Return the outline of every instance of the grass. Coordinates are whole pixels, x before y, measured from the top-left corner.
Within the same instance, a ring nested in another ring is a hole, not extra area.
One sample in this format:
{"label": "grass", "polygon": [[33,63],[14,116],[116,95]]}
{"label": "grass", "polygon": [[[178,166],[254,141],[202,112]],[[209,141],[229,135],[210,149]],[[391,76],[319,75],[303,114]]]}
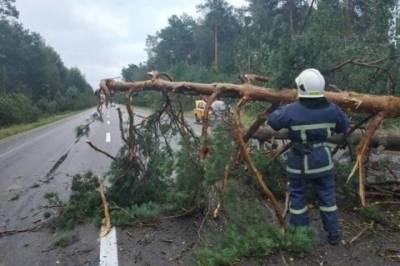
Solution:
{"label": "grass", "polygon": [[84,110],[80,110],[78,111],[73,111],[59,114],[50,116],[46,116],[39,118],[39,120],[35,122],[24,124],[13,125],[8,127],[0,128],[0,140],[10,136],[12,136],[38,127],[52,123],[62,119],[73,115],[83,111]]}
{"label": "grass", "polygon": [[242,112],[241,115],[241,120],[242,124],[246,127],[249,127],[253,121],[257,118],[256,115],[252,114],[251,114],[248,112]]}

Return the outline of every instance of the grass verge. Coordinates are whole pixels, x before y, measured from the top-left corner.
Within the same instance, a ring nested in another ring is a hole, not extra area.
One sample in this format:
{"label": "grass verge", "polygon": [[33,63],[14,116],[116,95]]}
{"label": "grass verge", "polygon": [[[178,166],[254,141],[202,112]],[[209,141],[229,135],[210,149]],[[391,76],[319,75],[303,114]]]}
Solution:
{"label": "grass verge", "polygon": [[78,111],[73,111],[59,114],[55,115],[41,117],[38,121],[30,123],[24,124],[13,125],[8,127],[0,128],[0,140],[10,136],[30,130],[35,128],[55,122],[62,119],[84,111],[85,110],[80,110]]}

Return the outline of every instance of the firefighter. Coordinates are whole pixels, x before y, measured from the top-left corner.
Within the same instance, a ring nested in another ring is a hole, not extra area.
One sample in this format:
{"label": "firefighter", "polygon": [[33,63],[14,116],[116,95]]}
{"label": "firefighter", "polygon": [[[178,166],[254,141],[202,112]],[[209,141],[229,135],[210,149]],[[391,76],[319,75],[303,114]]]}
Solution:
{"label": "firefighter", "polygon": [[340,230],[336,200],[336,189],[334,167],[330,147],[324,142],[334,133],[345,133],[349,126],[349,120],[347,116],[337,105],[328,102],[324,96],[325,80],[321,73],[316,69],[305,69],[295,80],[298,92],[298,101],[279,108],[270,115],[268,124],[276,131],[287,127],[292,145],[287,154],[287,171],[289,186],[289,225],[296,227],[309,225],[307,197],[307,191],[310,184],[314,187],[318,201],[323,227],[327,234],[328,243],[337,246],[340,242]]}

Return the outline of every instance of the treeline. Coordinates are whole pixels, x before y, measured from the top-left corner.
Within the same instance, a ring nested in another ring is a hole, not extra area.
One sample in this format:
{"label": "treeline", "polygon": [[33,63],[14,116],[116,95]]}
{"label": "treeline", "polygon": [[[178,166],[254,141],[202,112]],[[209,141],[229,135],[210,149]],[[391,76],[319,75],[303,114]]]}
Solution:
{"label": "treeline", "polygon": [[88,107],[94,104],[94,99],[92,89],[78,68],[67,68],[63,63],[60,57],[54,49],[47,45],[41,36],[24,28],[17,20],[18,13],[12,0],[0,0],[0,127],[19,123],[32,122],[38,119],[41,115],[80,109]]}
{"label": "treeline", "polygon": [[148,35],[147,42],[148,61],[139,65],[129,65],[122,70],[124,80],[143,79],[145,71],[153,69],[168,72],[177,80],[189,80],[206,82],[213,81],[224,81],[239,82],[239,74],[247,73],[268,74],[274,78],[267,86],[280,87],[294,86],[293,79],[303,68],[314,67],[321,70],[330,84],[339,89],[347,89],[384,94],[398,94],[399,74],[399,49],[397,44],[399,36],[399,0],[315,0],[311,1],[301,0],[248,0],[248,8],[236,9],[223,0],[206,0],[197,8],[200,16],[197,20],[187,15],[170,16],[168,25],[153,35]]}

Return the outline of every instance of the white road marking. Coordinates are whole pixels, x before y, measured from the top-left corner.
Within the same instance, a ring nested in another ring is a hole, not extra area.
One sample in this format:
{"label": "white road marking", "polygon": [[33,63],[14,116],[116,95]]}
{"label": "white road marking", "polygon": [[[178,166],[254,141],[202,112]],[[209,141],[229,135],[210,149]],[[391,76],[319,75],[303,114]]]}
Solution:
{"label": "white road marking", "polygon": [[109,126],[110,124],[110,120],[107,120],[106,124],[107,123]]}
{"label": "white road marking", "polygon": [[111,137],[110,132],[107,132],[106,135],[106,143],[110,143],[111,141]]}
{"label": "white road marking", "polygon": [[100,239],[100,266],[118,266],[118,254],[117,243],[116,228],[112,227],[111,231],[105,236]]}

